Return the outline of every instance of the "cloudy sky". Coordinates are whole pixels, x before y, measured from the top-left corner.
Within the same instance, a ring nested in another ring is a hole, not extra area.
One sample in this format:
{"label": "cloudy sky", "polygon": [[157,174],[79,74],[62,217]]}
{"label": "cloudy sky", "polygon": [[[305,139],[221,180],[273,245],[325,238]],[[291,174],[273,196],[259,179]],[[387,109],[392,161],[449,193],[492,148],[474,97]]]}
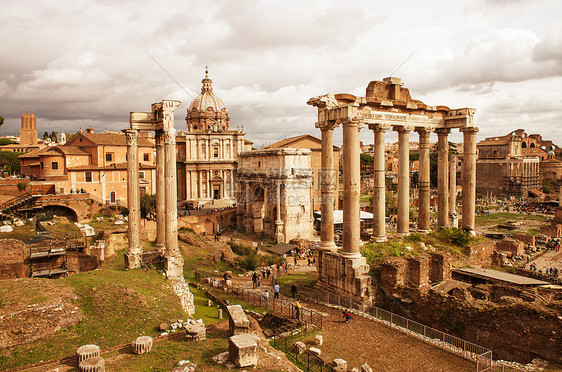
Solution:
{"label": "cloudy sky", "polygon": [[[303,133],[320,134],[314,127],[316,109],[305,104],[310,97],[330,92],[363,95],[369,82],[393,75],[401,78],[413,97],[432,105],[477,108],[478,139],[506,134],[513,129],[522,128],[562,144],[562,0],[490,0],[456,1],[445,0],[343,1],[328,0],[240,1],[118,1],[102,0],[90,2],[54,0],[50,1],[11,1],[3,4],[0,20],[0,112],[6,120],[0,131],[0,135],[19,133],[21,112],[32,111],[36,114],[38,131],[74,132],[90,126],[98,130],[119,130],[127,128],[129,111],[148,111],[151,103],[164,99],[178,99],[183,103],[176,113],[176,128],[185,129],[186,108],[200,90],[205,65],[209,65],[214,91],[226,103],[233,128],[243,124],[249,138],[258,146]],[[365,143],[372,143],[372,134],[365,128],[360,136]],[[460,141],[462,136],[455,132],[450,139]]]}

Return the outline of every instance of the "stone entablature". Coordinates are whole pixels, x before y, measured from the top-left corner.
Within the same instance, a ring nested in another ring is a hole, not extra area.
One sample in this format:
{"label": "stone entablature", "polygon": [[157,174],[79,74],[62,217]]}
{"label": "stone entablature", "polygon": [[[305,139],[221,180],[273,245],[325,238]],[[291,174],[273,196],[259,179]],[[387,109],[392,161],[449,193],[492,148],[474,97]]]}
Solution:
{"label": "stone entablature", "polygon": [[310,149],[283,148],[252,151],[241,153],[236,178],[239,192],[237,196],[238,208],[238,225],[248,231],[265,234],[275,238],[280,242],[287,242],[295,238],[308,238],[313,236],[313,219],[311,206],[312,186],[312,171],[310,167]]}

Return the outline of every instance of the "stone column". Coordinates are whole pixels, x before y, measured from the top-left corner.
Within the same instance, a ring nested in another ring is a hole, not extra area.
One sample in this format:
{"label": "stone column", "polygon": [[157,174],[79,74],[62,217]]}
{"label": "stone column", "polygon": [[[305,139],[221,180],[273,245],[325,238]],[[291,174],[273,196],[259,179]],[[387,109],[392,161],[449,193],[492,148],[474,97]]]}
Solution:
{"label": "stone column", "polygon": [[449,173],[448,164],[448,135],[451,130],[446,128],[436,129],[438,136],[438,217],[437,221],[439,227],[446,227],[449,225],[448,192],[449,185],[448,184],[448,171]]}
{"label": "stone column", "polygon": [[279,180],[276,180],[276,211],[275,230],[275,234],[277,242],[283,242],[285,241],[285,237],[283,231],[284,222],[281,219],[281,196],[280,185]]}
{"label": "stone column", "polygon": [[128,217],[128,233],[129,245],[127,253],[125,255],[125,266],[129,269],[137,268],[141,266],[141,259],[142,249],[140,243],[140,207],[139,174],[138,147],[138,140],[139,134],[137,130],[126,130],[125,132],[127,143],[127,198],[129,214]]}
{"label": "stone column", "polygon": [[317,125],[321,130],[322,147],[321,158],[320,182],[321,198],[321,240],[318,248],[335,252],[337,247],[334,241],[334,195],[337,185],[338,173],[333,164],[333,131],[335,127],[335,123],[329,123],[322,126]]}
{"label": "stone column", "polygon": [[398,211],[397,226],[397,232],[398,236],[404,236],[409,234],[409,170],[409,133],[411,129],[408,127],[395,126],[394,130],[398,132],[399,160],[399,164],[397,206]]}
{"label": "stone column", "polygon": [[430,191],[431,187],[430,180],[430,131],[422,126],[416,129],[419,135],[419,186],[418,209],[418,231],[422,233],[428,233],[430,230]]}
{"label": "stone column", "polygon": [[448,207],[449,211],[449,225],[452,227],[458,227],[458,220],[456,210],[456,188],[457,184],[456,173],[456,165],[457,159],[456,155],[451,155],[451,158],[449,160],[449,198],[448,203],[449,203]]}
{"label": "stone column", "polygon": [[172,127],[164,130],[165,156],[165,203],[166,209],[165,224],[166,248],[164,260],[164,271],[168,277],[183,277],[183,258],[178,246],[177,233],[177,191],[176,168],[176,152],[175,129]]}
{"label": "stone column", "polygon": [[342,256],[349,258],[357,258],[362,257],[359,250],[360,238],[360,152],[359,131],[362,126],[358,121],[348,121],[343,124],[343,153],[344,161],[343,172],[344,193],[343,216],[343,251]]}
{"label": "stone column", "polygon": [[477,158],[476,143],[476,134],[479,128],[473,127],[459,129],[463,134],[463,166],[462,170],[463,180],[463,197],[462,220],[462,225],[463,229],[467,230],[474,234],[475,220],[476,182],[476,162]]}
{"label": "stone column", "polygon": [[166,225],[165,221],[166,217],[165,190],[165,161],[164,138],[164,134],[162,130],[156,130],[155,134],[156,156],[156,215],[157,225],[156,248],[161,255],[165,254]]}
{"label": "stone column", "polygon": [[372,240],[379,242],[386,242],[385,221],[385,155],[384,136],[387,128],[380,124],[372,124],[368,126],[374,133],[374,169],[373,192],[372,200],[373,216],[373,233]]}

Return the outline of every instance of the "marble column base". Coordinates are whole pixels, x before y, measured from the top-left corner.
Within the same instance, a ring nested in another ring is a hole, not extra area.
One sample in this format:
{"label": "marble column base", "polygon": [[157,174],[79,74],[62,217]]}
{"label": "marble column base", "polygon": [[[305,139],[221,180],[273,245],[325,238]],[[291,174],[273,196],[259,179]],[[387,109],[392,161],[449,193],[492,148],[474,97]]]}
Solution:
{"label": "marble column base", "polygon": [[124,255],[124,259],[125,267],[128,269],[133,269],[140,268],[142,260],[141,261],[141,256],[140,254],[132,253],[127,253]]}

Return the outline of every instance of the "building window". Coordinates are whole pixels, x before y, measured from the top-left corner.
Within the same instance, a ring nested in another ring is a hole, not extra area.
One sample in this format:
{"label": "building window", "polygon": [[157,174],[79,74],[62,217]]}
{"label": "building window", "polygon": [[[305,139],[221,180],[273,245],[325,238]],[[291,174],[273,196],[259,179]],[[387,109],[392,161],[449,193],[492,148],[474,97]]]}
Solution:
{"label": "building window", "polygon": [[139,171],[139,179],[144,179],[145,173],[144,175],[144,171]]}
{"label": "building window", "polygon": [[142,195],[146,194],[146,187],[141,187],[140,190],[140,194]]}
{"label": "building window", "polygon": [[92,172],[85,172],[85,182],[92,182]]}
{"label": "building window", "polygon": [[58,162],[52,162],[52,169],[58,169]]}
{"label": "building window", "polygon": [[143,161],[148,162],[150,161],[150,154],[148,153],[144,153],[143,156]]}
{"label": "building window", "polygon": [[40,162],[40,169],[44,169],[44,163],[42,162]]}
{"label": "building window", "polygon": [[113,154],[111,153],[106,153],[105,158],[107,159],[104,159],[108,162],[114,161],[113,160]]}
{"label": "building window", "polygon": [[218,158],[219,156],[219,149],[216,147],[214,147],[213,152],[213,156],[214,158]]}

